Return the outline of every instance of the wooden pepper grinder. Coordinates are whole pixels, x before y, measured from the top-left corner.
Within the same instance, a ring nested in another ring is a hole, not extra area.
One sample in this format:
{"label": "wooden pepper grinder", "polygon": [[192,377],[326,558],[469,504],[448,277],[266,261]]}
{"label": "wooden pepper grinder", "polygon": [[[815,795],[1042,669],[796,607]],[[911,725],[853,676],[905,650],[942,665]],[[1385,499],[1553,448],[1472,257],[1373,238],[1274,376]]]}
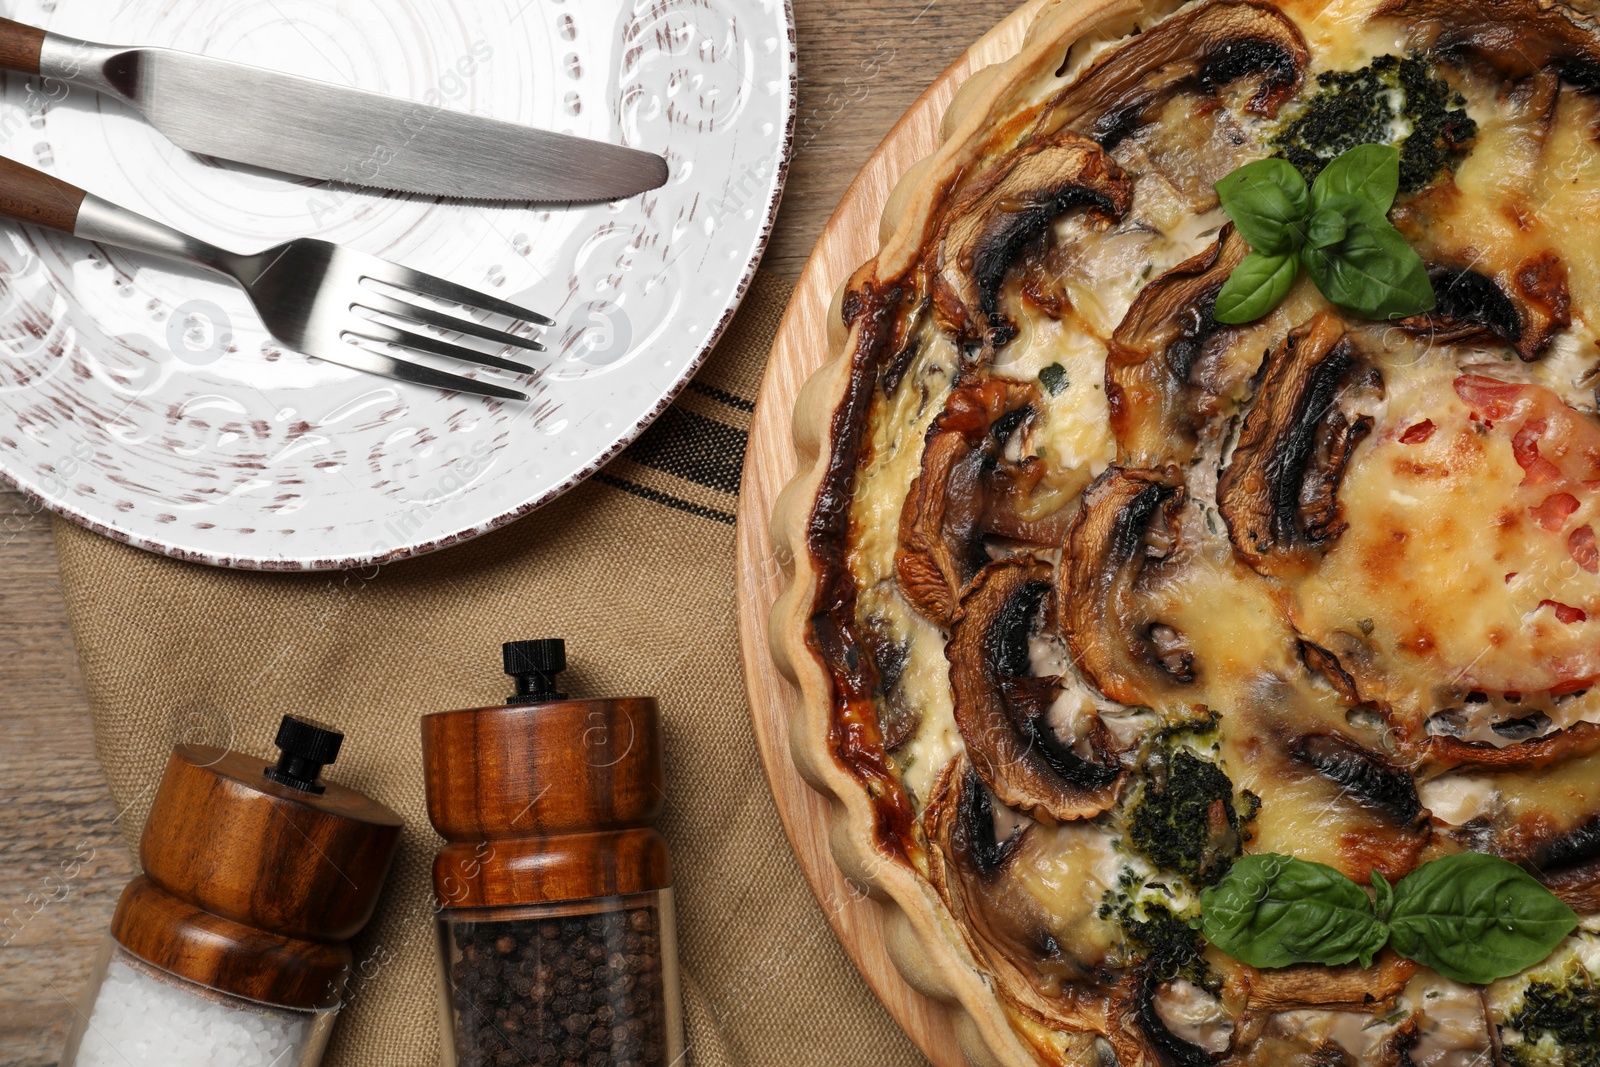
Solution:
{"label": "wooden pepper grinder", "polygon": [[683,1041],[670,868],[666,842],[652,826],[665,802],[662,731],[653,698],[567,699],[554,685],[565,664],[564,642],[544,639],[503,645],[505,671],[516,679],[516,692],[505,706],[437,713],[421,719],[429,819],[446,841],[434,865],[442,957],[445,1067],[514,1063],[558,1067],[659,1067],[680,1062]]}
{"label": "wooden pepper grinder", "polygon": [[348,942],[370,919],[403,825],[397,813],[354,790],[320,780],[321,768],[337,758],[343,735],[286,715],[275,739],[281,755],[275,767],[243,753],[205,745],[179,745],[173,750],[140,839],[142,874],[127,885],[114,912],[109,937],[61,1067],[122,1067],[133,1064],[313,1067],[321,1059],[353,957]]}

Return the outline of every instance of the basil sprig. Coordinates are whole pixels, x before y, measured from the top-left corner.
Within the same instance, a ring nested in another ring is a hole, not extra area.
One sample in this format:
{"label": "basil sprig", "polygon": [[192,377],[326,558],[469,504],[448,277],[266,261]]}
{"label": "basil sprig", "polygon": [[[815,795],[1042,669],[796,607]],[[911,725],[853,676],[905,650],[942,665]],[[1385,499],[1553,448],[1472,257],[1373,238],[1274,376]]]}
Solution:
{"label": "basil sprig", "polygon": [[1361,318],[1392,319],[1432,310],[1436,299],[1423,261],[1386,218],[1399,186],[1399,151],[1390,145],[1367,144],[1348,150],[1323,169],[1309,189],[1299,171],[1284,159],[1268,158],[1242,166],[1214,185],[1222,206],[1252,250],[1227,278],[1215,302],[1214,317],[1223,324],[1243,324],[1264,316],[1288,294],[1303,266],[1328,301]]}
{"label": "basil sprig", "polygon": [[1256,968],[1274,968],[1300,963],[1342,964],[1357,960],[1366,967],[1385,945],[1451,979],[1483,985],[1520,972],[1541,961],[1577,926],[1577,914],[1519,867],[1495,856],[1468,852],[1427,862],[1394,886],[1374,872],[1375,901],[1354,882],[1329,866],[1275,854],[1248,855],[1238,860],[1219,883],[1201,892],[1198,927],[1207,940],[1226,954]]}

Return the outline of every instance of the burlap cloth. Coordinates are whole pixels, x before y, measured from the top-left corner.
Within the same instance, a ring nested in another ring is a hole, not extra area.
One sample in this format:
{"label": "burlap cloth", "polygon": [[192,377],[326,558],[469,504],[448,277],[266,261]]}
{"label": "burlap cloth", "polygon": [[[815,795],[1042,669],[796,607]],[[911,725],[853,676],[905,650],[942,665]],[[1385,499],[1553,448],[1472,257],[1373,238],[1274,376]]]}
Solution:
{"label": "burlap cloth", "polygon": [[438,1035],[429,865],[439,842],[425,816],[417,718],[432,711],[500,703],[509,689],[498,662],[501,641],[553,635],[567,639],[571,668],[563,680],[572,695],[655,695],[662,705],[667,735],[669,805],[662,826],[674,853],[689,1044],[694,1067],[906,1065],[925,1063],[879,1005],[835,940],[791,855],[758,761],[736,655],[733,513],[753,399],[788,291],[783,283],[759,277],[726,336],[689,390],[642,438],[599,476],[509,528],[427,557],[363,572],[293,575],[234,572],[167,560],[56,522],[61,576],[93,715],[97,749],[132,847],[172,744],[205,740],[265,755],[281,714],[295,712],[334,722],[347,734],[344,750],[328,776],[388,803],[407,820],[403,840],[376,917],[356,945],[358,971],[326,1061],[332,1067],[425,1067],[436,1063]]}

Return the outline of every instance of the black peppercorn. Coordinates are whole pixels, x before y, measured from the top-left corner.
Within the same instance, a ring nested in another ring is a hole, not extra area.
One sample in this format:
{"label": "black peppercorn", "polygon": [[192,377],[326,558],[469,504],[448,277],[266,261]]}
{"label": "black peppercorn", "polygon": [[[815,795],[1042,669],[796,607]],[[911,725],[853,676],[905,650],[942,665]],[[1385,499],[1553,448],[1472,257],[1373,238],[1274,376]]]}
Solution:
{"label": "black peppercorn", "polygon": [[665,1020],[664,988],[654,906],[648,903],[576,919],[461,923],[452,928],[458,956],[449,970],[459,1023],[456,1035],[457,1055],[463,1067],[536,1064],[557,1067],[572,1062],[584,1067],[665,1067],[664,1047],[657,1037]]}

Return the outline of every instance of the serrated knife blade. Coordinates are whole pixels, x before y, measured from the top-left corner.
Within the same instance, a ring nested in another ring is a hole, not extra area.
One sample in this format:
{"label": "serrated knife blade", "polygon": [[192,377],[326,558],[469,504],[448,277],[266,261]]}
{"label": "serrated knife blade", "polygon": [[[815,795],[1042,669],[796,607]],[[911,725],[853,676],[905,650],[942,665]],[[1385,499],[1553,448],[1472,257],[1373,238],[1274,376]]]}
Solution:
{"label": "serrated knife blade", "polygon": [[128,48],[85,42],[0,18],[0,68],[41,75],[120,99],[141,113],[159,131],[186,151],[285,173],[409,193],[484,200],[556,202],[618,200],[662,185],[668,176],[662,156],[611,144],[448,110],[247,65],[165,48]]}

